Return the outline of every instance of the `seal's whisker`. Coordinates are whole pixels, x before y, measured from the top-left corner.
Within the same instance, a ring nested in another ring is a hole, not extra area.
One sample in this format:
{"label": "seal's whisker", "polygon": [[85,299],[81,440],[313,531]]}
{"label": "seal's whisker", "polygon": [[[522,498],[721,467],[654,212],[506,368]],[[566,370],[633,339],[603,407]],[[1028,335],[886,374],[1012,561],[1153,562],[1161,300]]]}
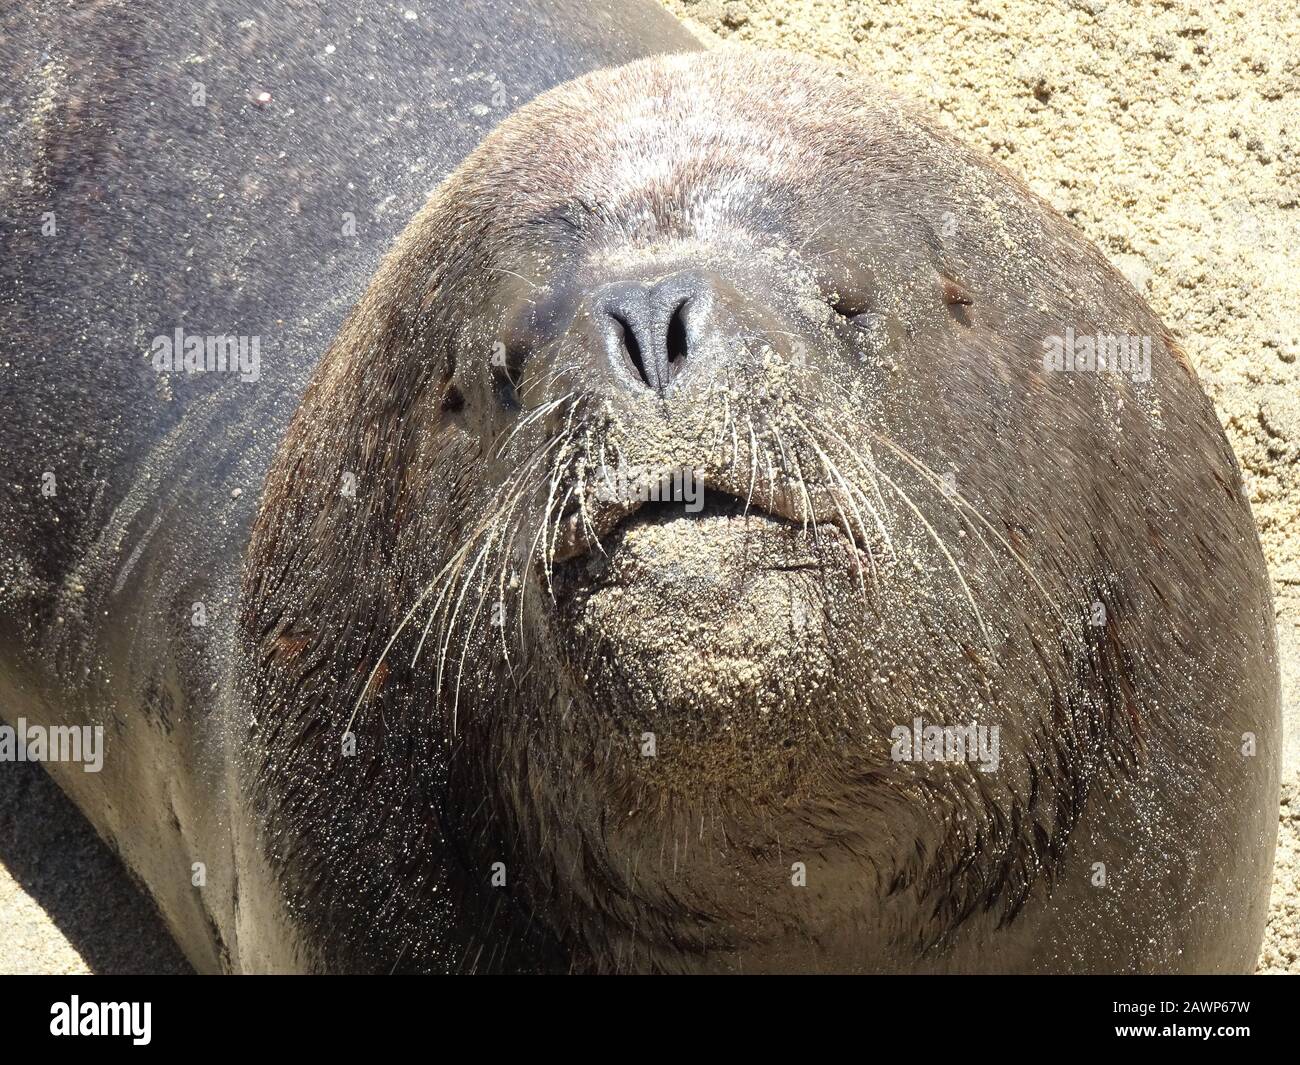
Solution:
{"label": "seal's whisker", "polygon": [[[825,434],[835,440],[858,465],[864,474],[880,508],[879,512],[868,503],[892,552],[893,545],[881,516],[890,509],[880,488],[875,456],[869,444],[864,445],[869,463],[864,463],[858,450],[828,424],[824,413],[799,404],[804,413],[815,420]],[[844,420],[857,426],[861,421],[855,414],[855,400],[840,383],[828,379],[828,384],[836,388],[847,405],[843,410]],[[866,503],[865,491],[863,497]]]}
{"label": "seal's whisker", "polygon": [[[497,513],[500,524],[497,537],[500,548],[500,564],[498,571],[499,600],[504,606],[505,594],[505,570],[514,555],[514,545],[523,522],[522,512],[518,522],[511,523],[511,519],[520,503],[537,489],[526,483],[531,476],[539,471],[547,455],[555,449],[554,467],[558,472],[565,460],[565,453],[572,436],[571,426],[578,404],[573,392],[559,402],[573,399],[565,430],[535,448],[529,459],[522,464],[497,497],[512,493],[498,505]],[[522,601],[531,567],[525,564],[520,593],[519,645],[522,653],[526,652],[522,618]],[[508,668],[513,676],[513,665],[509,660],[508,646],[505,641],[505,627],[503,618],[501,636]],[[483,581],[487,579],[485,569]]]}
{"label": "seal's whisker", "polygon": [[[462,648],[458,666],[453,699],[452,716],[452,734],[455,735],[458,718],[459,702],[466,658],[472,642],[468,637],[472,633],[486,601],[486,594],[480,594],[478,602],[466,628],[466,637],[462,642]],[[487,570],[486,566],[479,584],[481,591],[485,590],[485,583]],[[485,553],[490,550],[491,540],[484,548]],[[466,585],[467,591],[469,582],[467,578]],[[454,618],[450,624],[454,625]]]}
{"label": "seal's whisker", "polygon": [[526,386],[523,390],[518,392],[518,397],[522,403],[532,392],[539,388],[544,388],[552,384],[562,376],[575,368],[573,365],[559,364],[543,377],[538,378]]}
{"label": "seal's whisker", "polygon": [[[830,458],[825,449],[821,449],[820,454],[824,461],[829,461],[845,490],[856,495],[871,514],[877,530],[892,555],[896,553],[890,532],[882,516],[863,491],[842,475],[837,464]],[[882,510],[887,510],[883,497],[879,497],[879,487],[874,473],[863,464],[857,454],[845,440],[828,427],[822,425],[821,430],[838,441],[845,450],[860,466],[875,490],[880,501]],[[805,426],[805,432],[813,432]]]}
{"label": "seal's whisker", "polygon": [[[566,470],[573,412],[571,409],[569,420],[565,430],[565,444],[558,453],[553,465],[546,507],[540,524],[543,570],[546,577],[549,593],[554,597],[552,581],[552,562],[556,544],[553,539],[548,550],[546,534],[550,523],[550,517],[556,505],[558,492]],[[559,505],[561,517],[563,509],[573,492],[571,487],[569,493]],[[555,537],[559,532],[557,520]]]}
{"label": "seal's whisker", "polygon": [[495,457],[501,454],[514,438],[523,430],[541,418],[573,399],[575,393],[571,391],[566,395],[555,400],[542,404],[520,420],[511,431],[499,445],[494,445],[488,457]]}
{"label": "seal's whisker", "polygon": [[507,433],[503,432],[494,443],[487,456],[493,459],[503,453],[505,448],[514,440],[517,435],[536,421],[557,408],[563,404],[564,399],[557,399],[540,405],[518,421],[514,427]]}
{"label": "seal's whisker", "polygon": [[[550,546],[545,559],[548,587],[549,592],[554,600],[553,573],[554,557],[557,547],[561,524],[564,519],[566,507],[576,492],[576,486],[571,486],[563,498],[557,501],[554,511],[556,516],[553,526],[554,530],[550,542]],[[549,522],[550,512],[549,510],[543,521]]]}
{"label": "seal's whisker", "polygon": [[[928,466],[908,454],[897,445],[892,445],[900,457],[906,461],[934,487],[939,489],[941,498],[951,506],[953,501],[948,496],[957,494]],[[957,510],[964,524],[973,531],[983,547],[992,554],[992,550],[977,527],[971,524],[967,515]],[[831,430],[827,429],[853,456],[870,476],[874,476],[873,472],[864,464],[849,444]],[[866,452],[871,461],[871,468],[876,470],[877,466],[873,450],[867,444]],[[868,429],[873,436],[885,443],[890,444],[889,440],[874,430]],[[962,499],[974,515],[984,521],[976,508],[967,501]],[[878,484],[876,489],[879,496]]]}
{"label": "seal's whisker", "polygon": [[[872,570],[873,578],[878,577],[874,553],[871,549],[866,526],[848,483],[813,433],[796,414],[795,419],[807,436],[828,475],[839,483],[846,493],[845,503],[852,509],[862,541],[862,548],[866,554]],[[849,520],[840,502],[838,493],[832,490],[829,494],[845,526],[845,532],[852,540],[852,532]],[[865,580],[863,575],[860,556],[855,551],[857,576],[862,594],[866,596]]]}
{"label": "seal's whisker", "polygon": [[[487,535],[489,548],[493,535],[512,513],[529,491],[526,481],[529,475],[536,470],[547,452],[558,443],[558,438],[537,448],[511,479],[496,492],[497,498],[507,497],[505,501],[486,516],[473,533],[468,536],[466,544],[459,554],[459,566],[455,557],[434,581],[443,580],[443,588],[432,608],[411,662],[412,669],[417,663],[432,626],[442,611],[444,602],[450,602],[449,593],[453,594],[457,578],[463,566],[464,559],[483,536]],[[439,677],[438,691],[442,690]],[[508,503],[508,509],[502,510]]]}
{"label": "seal's whisker", "polygon": [[732,445],[732,455],[731,464],[733,467],[738,464],[739,456],[738,435],[737,430],[736,419],[732,417],[729,401],[727,413],[730,422]]}
{"label": "seal's whisker", "polygon": [[891,489],[895,491],[921,524],[944,556],[958,581],[973,612],[990,653],[995,654],[991,638],[979,608],[955,558],[941,537],[904,489],[903,489],[881,469],[879,475]]}
{"label": "seal's whisker", "polygon": [[[414,616],[415,612],[440,583],[443,574],[454,564],[454,559],[432,580],[410,608],[386,644],[362,687],[360,695],[347,724],[343,731],[344,735],[350,732],[358,712],[389,651]],[[467,551],[474,541],[462,548],[458,555]]]}
{"label": "seal's whisker", "polygon": [[[435,620],[443,614],[445,604],[449,604],[454,596],[464,565],[464,558],[444,581],[442,590],[431,608],[429,618],[410,665],[414,666],[418,660],[426,638]],[[483,542],[481,532],[476,532],[469,540],[468,545],[472,551],[473,545]],[[490,533],[497,523],[493,517],[491,529],[487,530],[488,536],[484,548],[480,550],[480,554],[490,546]],[[439,669],[435,690],[440,691],[441,673]],[[443,638],[441,634],[438,642],[441,647]],[[468,557],[468,550],[464,557]]]}
{"label": "seal's whisker", "polygon": [[750,461],[750,477],[748,491],[744,509],[744,513],[747,517],[752,501],[757,477],[758,445],[755,436],[752,420],[747,417],[747,423],[749,439]]}
{"label": "seal's whisker", "polygon": [[[890,509],[880,488],[878,464],[869,443],[864,446],[869,463],[863,461],[858,449],[826,423],[824,414],[799,404],[803,412],[816,420],[823,432],[836,441],[855,462],[865,475],[879,505],[879,512],[862,493],[863,501],[871,511],[892,555],[896,553],[887,525],[883,521],[882,515]],[[837,390],[848,406],[843,412],[845,421],[857,425],[861,421],[854,413],[854,399],[841,384],[828,378],[827,383]]]}
{"label": "seal's whisker", "polygon": [[[855,449],[829,427],[825,427],[825,431],[836,438],[869,477],[883,479],[913,513],[941,552],[952,569],[974,613],[987,647],[993,652],[991,637],[978,606],[954,556],[936,530],[906,491],[884,472],[874,460],[870,469]],[[883,439],[882,443],[890,443]]]}
{"label": "seal's whisker", "polygon": [[427,638],[434,622],[439,615],[443,599],[452,585],[447,582],[443,582],[443,589],[438,598],[430,609],[427,621],[422,632],[410,664],[412,669],[418,661]]}
{"label": "seal's whisker", "polygon": [[834,216],[828,215],[819,226],[818,225],[798,247],[797,254],[802,255],[805,250],[808,246],[832,221]]}
{"label": "seal's whisker", "polygon": [[782,473],[787,474],[790,468],[790,461],[785,449],[783,440],[779,431],[774,425],[772,430],[781,458],[781,467]]}
{"label": "seal's whisker", "polygon": [[[552,467],[552,474],[549,480],[548,497],[542,520],[527,555],[530,560],[539,557],[538,546],[545,552],[545,538],[548,526],[548,520],[553,504],[562,465],[571,436],[567,425],[565,432],[556,439],[563,442]],[[529,564],[525,569],[520,595],[522,612],[522,604],[527,588],[532,568]],[[548,585],[550,580],[548,569],[547,574]]]}
{"label": "seal's whisker", "polygon": [[[949,490],[933,469],[889,438],[872,430],[872,435],[929,480],[933,486],[940,489],[940,494],[946,499],[951,495],[950,503],[955,506],[958,501],[1002,544],[1036,586],[1046,602],[1052,609],[1061,623],[1066,623],[1063,614],[1030,565],[1015,548],[964,495],[955,490]],[[992,549],[980,538],[992,555]]]}
{"label": "seal's whisker", "polygon": [[731,423],[731,411],[729,395],[723,394],[724,414],[717,438],[714,446],[718,448],[720,452],[722,447]]}
{"label": "seal's whisker", "polygon": [[[469,585],[474,573],[487,555],[491,545],[490,539],[480,551],[462,584],[462,589],[446,626],[446,635],[443,641],[435,676],[435,691],[442,692],[443,675],[447,654],[455,628],[456,619],[469,589]],[[458,729],[458,709],[459,689],[458,685],[453,705],[452,722],[452,735],[456,736]],[[468,638],[464,643],[469,644]]]}
{"label": "seal's whisker", "polygon": [[543,286],[522,274],[496,264],[495,269],[498,273],[515,277],[531,286],[533,291],[541,290]]}
{"label": "seal's whisker", "polygon": [[[777,427],[773,425],[773,432],[781,450],[784,462],[793,463],[798,487],[802,497],[801,505],[803,530],[806,534],[810,521],[812,526],[814,543],[818,540],[818,533],[815,512],[807,486],[803,469],[797,454],[792,449],[788,454],[784,446],[782,435]],[[788,476],[789,470],[788,464],[785,468]]]}
{"label": "seal's whisker", "polygon": [[721,454],[722,444],[726,434],[729,408],[728,398],[725,392],[722,397],[724,411],[723,418],[719,421],[717,433],[713,437],[710,443],[709,448],[710,453],[715,453]]}
{"label": "seal's whisker", "polygon": [[[506,587],[505,576],[507,567],[513,555],[513,547],[522,520],[511,521],[519,504],[526,496],[526,491],[521,489],[514,497],[505,515],[501,536],[500,563],[497,580],[497,599],[498,607],[502,612],[499,626],[502,650],[507,669],[513,675],[513,666],[506,637],[506,626],[504,613],[506,596]],[[510,535],[507,540],[506,533],[507,529]]]}
{"label": "seal's whisker", "polygon": [[772,454],[765,445],[762,452],[767,470],[768,488],[768,511],[774,510],[777,482],[777,473]]}
{"label": "seal's whisker", "polygon": [[584,458],[579,477],[579,515],[583,528],[584,535],[603,556],[607,554],[599,537],[590,522],[588,515],[588,495],[586,477],[586,471],[588,467],[585,454],[589,449],[589,436],[584,438]]}

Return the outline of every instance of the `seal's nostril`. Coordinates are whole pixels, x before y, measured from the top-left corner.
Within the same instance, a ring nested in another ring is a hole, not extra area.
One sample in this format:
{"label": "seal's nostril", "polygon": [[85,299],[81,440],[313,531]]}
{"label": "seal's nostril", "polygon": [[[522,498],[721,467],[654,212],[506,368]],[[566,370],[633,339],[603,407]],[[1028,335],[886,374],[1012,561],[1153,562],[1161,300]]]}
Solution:
{"label": "seal's nostril", "polygon": [[610,313],[621,333],[620,339],[624,355],[641,380],[653,388],[653,383],[646,369],[642,347],[636,335],[636,331],[627,319],[617,313]]}
{"label": "seal's nostril", "polygon": [[674,376],[682,360],[686,359],[688,352],[688,332],[684,314],[687,306],[691,302],[687,299],[682,301],[675,309],[669,321],[667,337],[667,358],[670,369],[670,376]]}

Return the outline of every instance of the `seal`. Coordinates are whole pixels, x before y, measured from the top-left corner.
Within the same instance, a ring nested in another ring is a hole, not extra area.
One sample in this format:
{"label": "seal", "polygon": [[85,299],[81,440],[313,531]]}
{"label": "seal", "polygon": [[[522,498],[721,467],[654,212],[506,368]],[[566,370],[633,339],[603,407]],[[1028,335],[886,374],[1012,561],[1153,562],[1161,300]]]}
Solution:
{"label": "seal", "polygon": [[[8,507],[17,535],[5,587],[38,607],[5,644],[5,701],[38,722],[107,723],[101,791],[67,771],[59,779],[140,874],[196,966],[247,971],[1249,971],[1263,935],[1278,810],[1279,682],[1268,581],[1239,471],[1213,410],[1171,333],[1095,249],[1022,185],[877,87],[796,58],[733,51],[636,58],[610,52],[677,48],[677,30],[645,6],[628,4],[573,73],[499,123],[437,186],[380,262],[341,253],[313,271],[300,255],[266,289],[287,330],[257,382],[227,381],[154,433],[119,497],[49,516],[28,492]],[[71,399],[40,430],[83,455],[119,423],[73,419]],[[29,360],[15,374],[22,426],[36,434],[40,378]],[[510,3],[511,25],[553,27],[564,4]],[[212,294],[257,271],[205,258]],[[300,312],[334,328],[305,335],[287,326]],[[445,25],[474,27],[475,5],[454,5]],[[276,238],[316,254],[299,231]]]}

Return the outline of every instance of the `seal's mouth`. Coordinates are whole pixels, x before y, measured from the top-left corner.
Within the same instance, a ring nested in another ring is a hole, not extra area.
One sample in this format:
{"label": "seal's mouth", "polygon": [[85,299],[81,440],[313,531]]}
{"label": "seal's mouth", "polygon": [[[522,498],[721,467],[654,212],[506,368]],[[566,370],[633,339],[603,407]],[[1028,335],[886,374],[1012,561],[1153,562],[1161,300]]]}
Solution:
{"label": "seal's mouth", "polygon": [[882,554],[881,538],[857,506],[847,506],[836,494],[823,488],[811,491],[805,486],[769,484],[761,491],[748,485],[742,494],[723,482],[691,495],[665,493],[666,499],[646,492],[647,498],[601,499],[591,494],[571,500],[559,522],[552,560],[558,564],[604,550],[604,544],[622,527],[638,524],[662,524],[679,520],[725,519],[736,523],[760,523],[797,530],[819,543],[823,537],[832,537],[847,555],[850,566],[860,574],[871,571]]}

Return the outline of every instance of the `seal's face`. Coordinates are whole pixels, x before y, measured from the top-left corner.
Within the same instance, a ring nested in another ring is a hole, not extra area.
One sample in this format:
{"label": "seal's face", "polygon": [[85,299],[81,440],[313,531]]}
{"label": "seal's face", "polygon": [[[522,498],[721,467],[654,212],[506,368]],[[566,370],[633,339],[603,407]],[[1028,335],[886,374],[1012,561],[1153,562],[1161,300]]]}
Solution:
{"label": "seal's face", "polygon": [[[806,62],[707,55],[661,59],[591,76],[542,97],[502,125],[441,188],[406,232],[325,360],[271,475],[250,561],[242,634],[258,665],[244,693],[266,723],[249,758],[270,844],[295,853],[294,896],[310,912],[321,881],[347,874],[348,894],[394,914],[391,936],[414,962],[428,933],[419,914],[457,891],[479,901],[482,871],[500,861],[528,929],[543,928],[590,965],[800,964],[800,944],[818,940],[817,964],[886,965],[933,949],[973,921],[986,931],[1012,918],[1055,867],[1095,771],[1126,754],[1139,699],[1114,613],[1094,621],[1115,580],[1095,528],[1074,521],[1079,499],[1104,494],[1121,513],[1153,491],[1136,456],[1156,446],[1156,408],[1134,382],[1043,374],[1042,339],[1103,309],[1124,332],[1155,332],[1151,312],[1039,203],[891,103]],[[917,764],[914,728],[977,723],[996,739],[985,755]],[[1067,433],[1109,420],[1125,431],[1106,461],[1070,464],[1067,442],[1042,439],[1039,425]],[[331,909],[334,937],[382,956],[374,921],[348,925]],[[338,763],[338,737],[356,740],[356,762]],[[790,895],[792,868],[818,890]],[[1076,298],[1077,278],[1091,271],[1095,288]]]}
{"label": "seal's face", "polygon": [[[650,733],[664,750],[633,765],[636,774],[769,796],[802,774],[809,746],[846,744],[862,730],[863,648],[882,643],[863,604],[897,561],[893,539],[907,492],[877,475],[871,427],[883,424],[882,394],[901,383],[894,360],[908,331],[959,328],[947,306],[936,237],[920,219],[869,202],[847,206],[835,162],[845,131],[836,118],[787,98],[747,103],[693,58],[641,68],[545,99],[497,132],[456,192],[463,217],[489,219],[474,243],[474,276],[486,281],[467,314],[451,300],[455,427],[482,457],[473,515],[490,519],[468,550],[503,577],[491,597],[500,627],[553,654],[595,724],[624,741]],[[500,204],[505,183],[523,190],[511,211],[475,209],[479,195]],[[544,156],[533,149],[538,127],[556,137]]]}

